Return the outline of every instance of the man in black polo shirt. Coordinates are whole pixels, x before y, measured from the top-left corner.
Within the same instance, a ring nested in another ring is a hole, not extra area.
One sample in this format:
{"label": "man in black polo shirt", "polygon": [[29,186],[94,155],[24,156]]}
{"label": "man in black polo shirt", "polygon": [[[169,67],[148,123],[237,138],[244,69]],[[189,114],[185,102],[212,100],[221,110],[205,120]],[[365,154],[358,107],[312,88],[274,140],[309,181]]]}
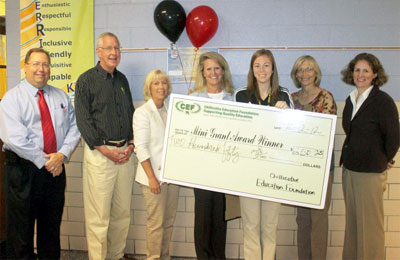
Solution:
{"label": "man in black polo shirt", "polygon": [[133,141],[132,118],[134,110],[128,82],[125,76],[116,69],[120,61],[120,44],[118,39],[114,34],[107,32],[99,36],[96,43],[96,52],[100,60],[95,67],[87,71],[80,76],[76,84],[75,108],[78,127],[86,143],[84,149],[83,176],[83,190],[86,232],[90,259],[118,259],[122,258],[130,223],[130,206],[134,171],[131,156],[134,148]]}

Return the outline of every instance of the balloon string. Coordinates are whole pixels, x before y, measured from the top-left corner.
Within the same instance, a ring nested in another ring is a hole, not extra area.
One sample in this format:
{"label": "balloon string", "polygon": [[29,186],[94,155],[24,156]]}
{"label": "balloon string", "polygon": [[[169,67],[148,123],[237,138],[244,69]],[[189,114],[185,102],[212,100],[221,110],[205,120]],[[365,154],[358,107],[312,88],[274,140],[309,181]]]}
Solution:
{"label": "balloon string", "polygon": [[174,44],[177,50],[180,63],[181,64],[182,70],[184,77],[186,85],[188,85],[188,84],[185,71],[184,68],[181,58],[180,52],[177,45],[175,44]]}
{"label": "balloon string", "polygon": [[192,66],[192,70],[190,82],[188,90],[189,92],[191,88],[191,84],[193,79],[193,71],[197,55],[198,49],[199,48],[195,48],[195,53]]}

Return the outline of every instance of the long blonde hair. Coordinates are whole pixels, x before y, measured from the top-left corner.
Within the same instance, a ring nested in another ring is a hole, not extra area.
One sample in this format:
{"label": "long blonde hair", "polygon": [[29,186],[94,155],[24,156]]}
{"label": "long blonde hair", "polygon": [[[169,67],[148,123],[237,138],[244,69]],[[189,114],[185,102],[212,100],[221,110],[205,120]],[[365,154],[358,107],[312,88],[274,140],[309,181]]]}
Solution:
{"label": "long blonde hair", "polygon": [[202,54],[199,59],[199,62],[196,73],[196,77],[194,89],[194,92],[201,92],[205,90],[206,88],[206,81],[203,75],[204,66],[204,62],[209,59],[210,59],[218,63],[218,65],[222,68],[223,72],[223,76],[222,78],[223,84],[223,88],[226,92],[231,93],[235,92],[234,91],[233,85],[232,83],[231,74],[228,63],[227,62],[223,56],[215,52],[208,52]]}

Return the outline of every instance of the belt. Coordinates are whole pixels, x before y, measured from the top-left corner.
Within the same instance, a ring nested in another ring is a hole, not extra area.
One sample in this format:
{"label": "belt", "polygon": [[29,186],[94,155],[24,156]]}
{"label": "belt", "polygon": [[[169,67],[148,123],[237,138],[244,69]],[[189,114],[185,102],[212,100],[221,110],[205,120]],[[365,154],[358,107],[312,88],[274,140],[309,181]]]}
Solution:
{"label": "belt", "polygon": [[123,141],[104,141],[104,144],[110,146],[121,147],[125,145],[127,141],[125,140],[121,140]]}
{"label": "belt", "polygon": [[5,150],[4,153],[5,151],[6,162],[11,163],[29,164],[33,163],[32,162],[28,160],[24,159],[20,157],[15,153],[9,150]]}

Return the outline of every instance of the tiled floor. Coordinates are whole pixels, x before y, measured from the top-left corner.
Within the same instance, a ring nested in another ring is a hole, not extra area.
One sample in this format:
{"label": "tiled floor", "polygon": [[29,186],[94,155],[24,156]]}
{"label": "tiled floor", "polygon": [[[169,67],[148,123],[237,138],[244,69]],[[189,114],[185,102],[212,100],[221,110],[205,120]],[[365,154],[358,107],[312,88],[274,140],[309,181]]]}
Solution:
{"label": "tiled floor", "polygon": [[[71,250],[73,251],[68,251],[62,250],[61,253],[61,260],[86,260],[88,259],[88,255],[86,251],[77,251]],[[176,257],[172,257],[172,259],[177,260],[192,260],[195,258],[185,258],[179,257],[181,258]],[[140,260],[142,260],[146,259],[145,255],[137,255],[133,256]]]}
{"label": "tiled floor", "polygon": [[[88,259],[88,255],[86,251],[79,251],[73,250],[69,251],[63,250],[61,252],[61,260],[86,260]],[[136,258],[141,259],[145,259],[145,256],[143,255],[141,256],[135,256]]]}
{"label": "tiled floor", "polygon": [[88,255],[86,251],[68,251],[62,250],[61,253],[61,260],[74,260],[72,259],[79,260],[84,260],[88,259]]}

